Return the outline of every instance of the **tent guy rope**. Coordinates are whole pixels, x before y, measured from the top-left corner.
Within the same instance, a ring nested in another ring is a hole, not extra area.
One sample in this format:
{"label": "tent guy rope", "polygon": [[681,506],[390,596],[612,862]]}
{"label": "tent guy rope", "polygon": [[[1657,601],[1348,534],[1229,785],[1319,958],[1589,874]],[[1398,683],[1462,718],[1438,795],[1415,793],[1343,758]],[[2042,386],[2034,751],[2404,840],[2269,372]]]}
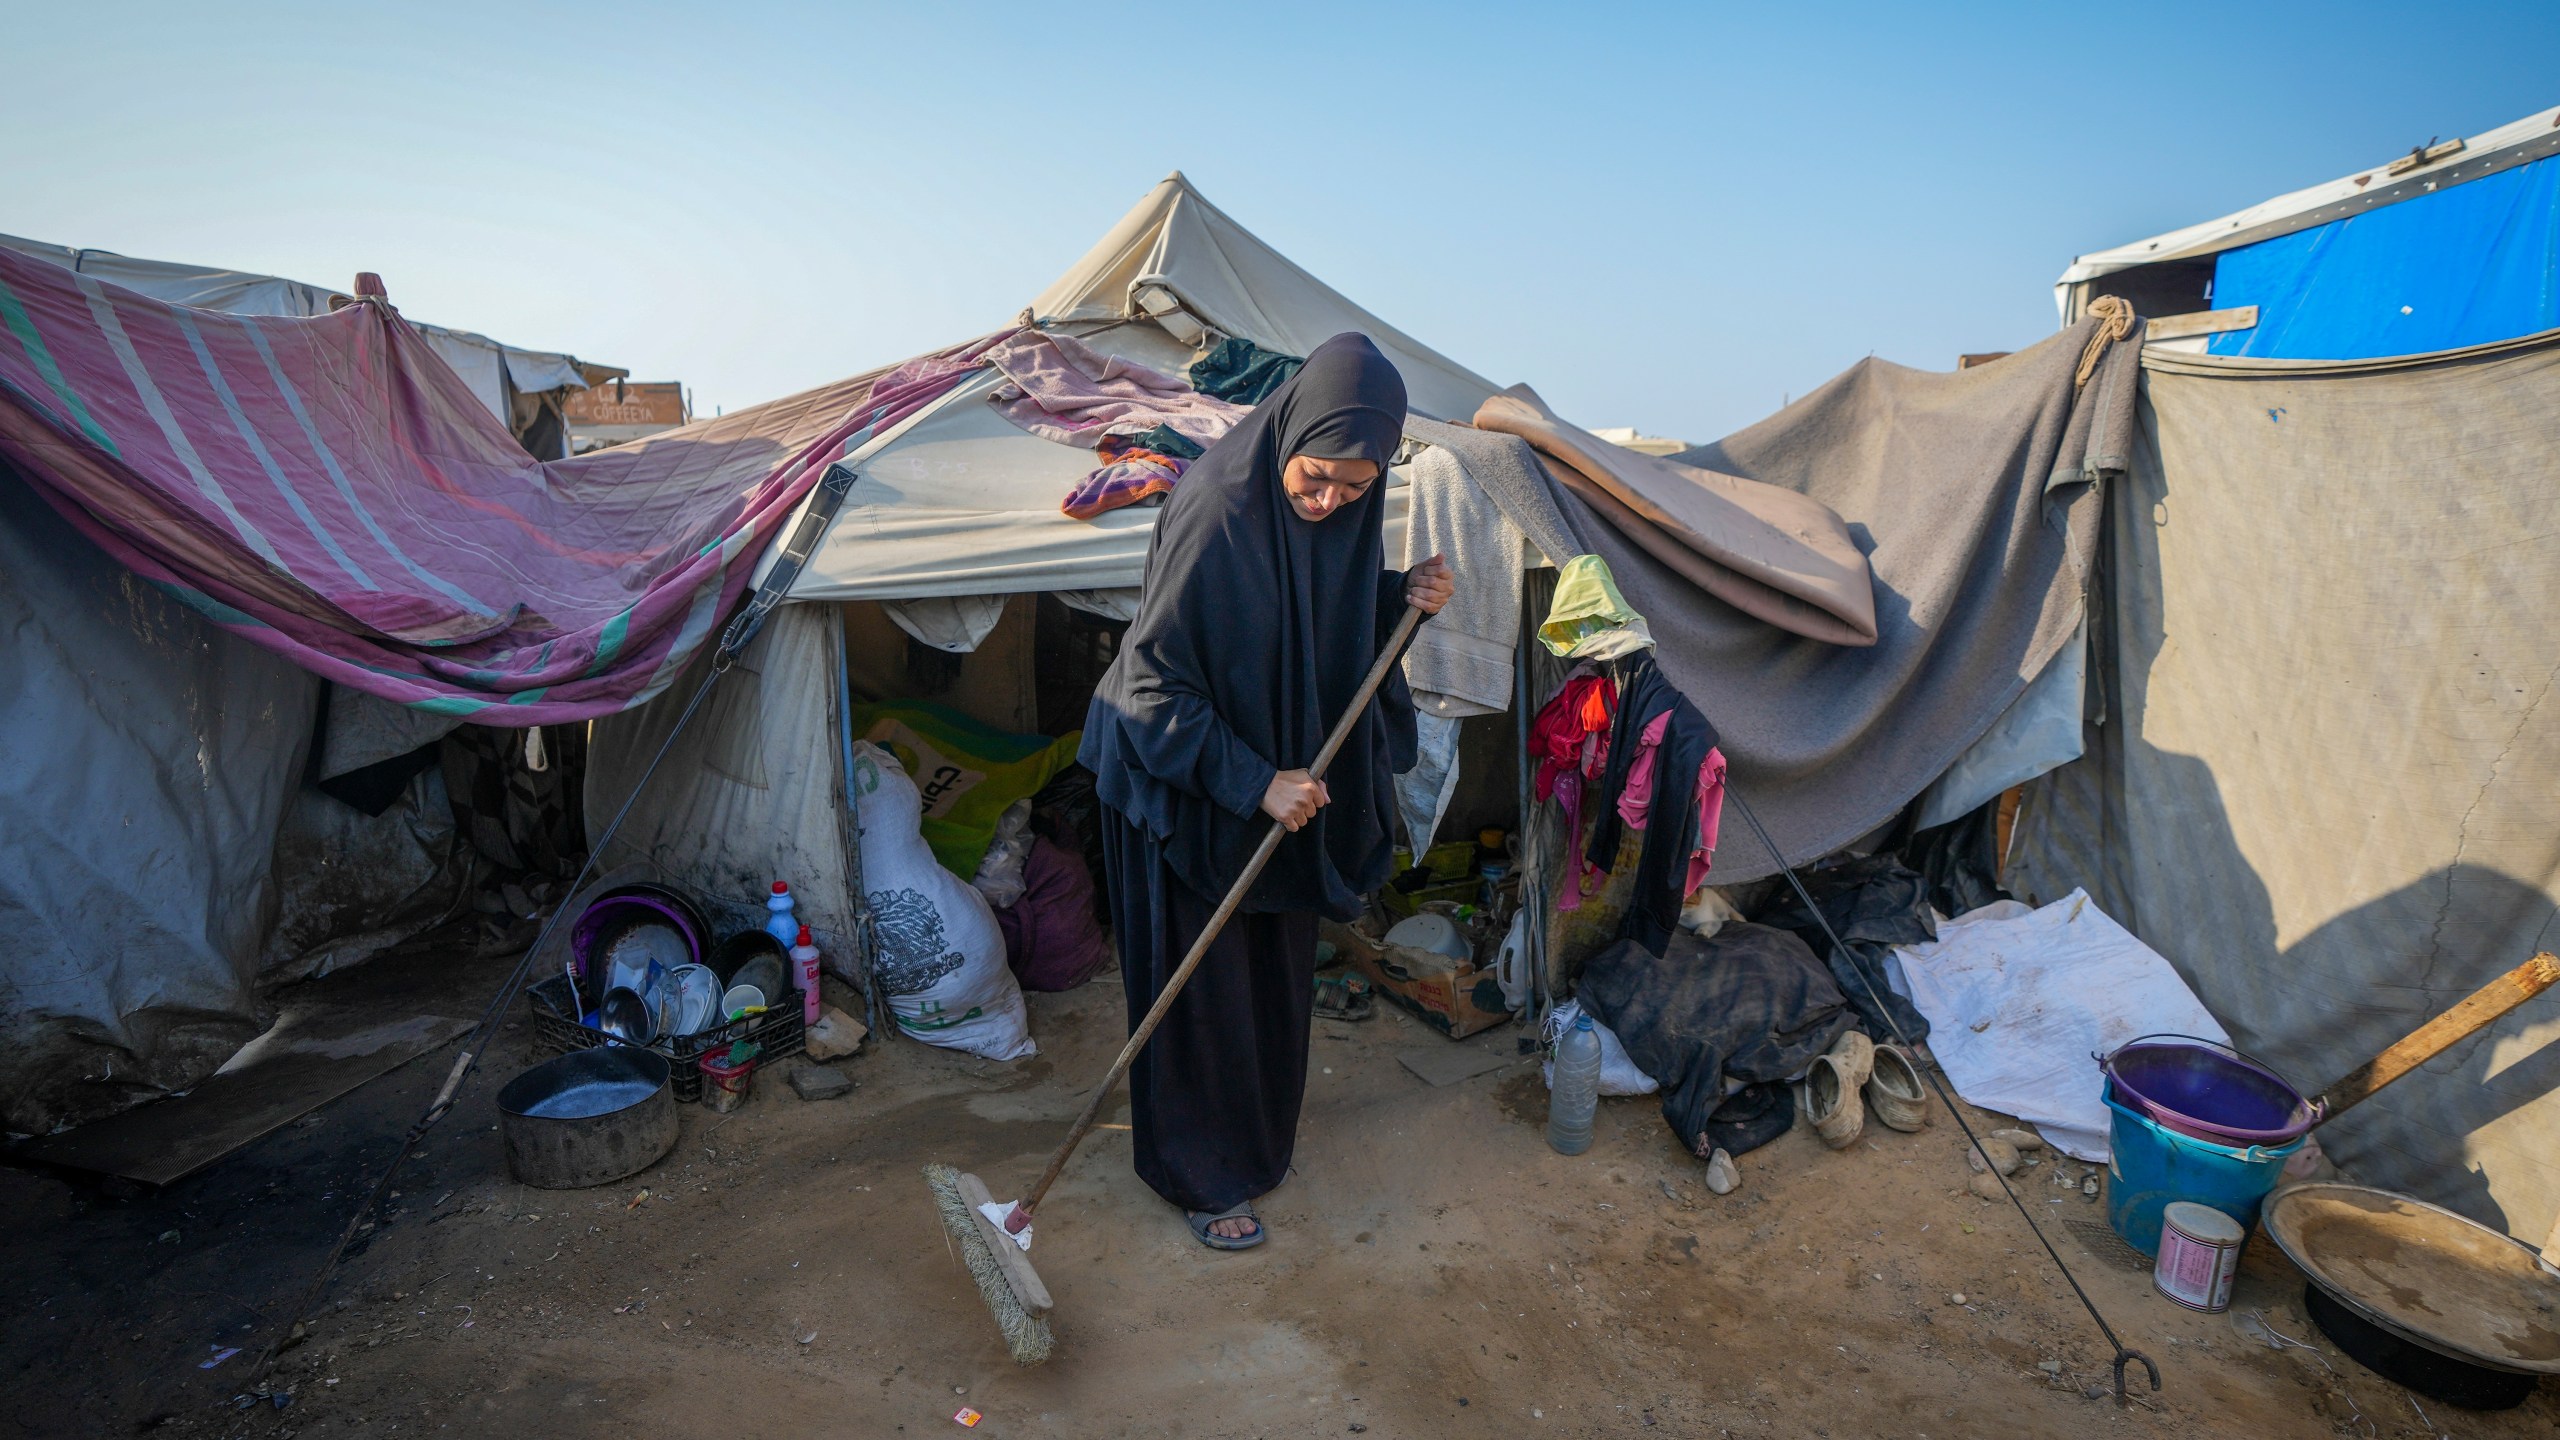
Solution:
{"label": "tent guy rope", "polygon": [[[1997,1166],[1986,1166],[1986,1173],[1993,1175],[2113,1350],[2112,1368],[2115,1398],[2120,1406],[2129,1405],[2125,1376],[2128,1363],[2139,1360],[2146,1370],[2153,1393],[2161,1390],[2160,1368],[2143,1352],[2125,1346]],[[1798,898],[1821,927],[1826,938],[1845,963],[1850,953],[1792,864],[1788,863],[1738,790],[1728,784],[1726,798],[1739,811],[1761,845],[1777,863]],[[1933,1065],[1912,1067],[1927,1081],[1958,1125],[1975,1153],[1981,1153],[1980,1142]],[[1864,969],[1851,962],[1847,967],[1857,975],[1871,1002],[1893,1027],[1896,1038],[1908,1052],[1918,1050],[1879,999]]]}

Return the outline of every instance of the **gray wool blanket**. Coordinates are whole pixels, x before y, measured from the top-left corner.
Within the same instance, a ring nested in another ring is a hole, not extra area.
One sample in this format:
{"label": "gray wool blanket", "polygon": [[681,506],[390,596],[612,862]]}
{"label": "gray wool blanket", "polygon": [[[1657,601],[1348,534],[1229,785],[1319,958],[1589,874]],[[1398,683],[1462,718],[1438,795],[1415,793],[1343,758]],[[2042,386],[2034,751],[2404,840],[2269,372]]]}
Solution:
{"label": "gray wool blanket", "polygon": [[[1627,601],[1649,619],[1661,668],[1717,728],[1735,794],[1750,804],[1790,862],[1810,861],[1883,826],[1990,727],[2069,637],[2080,618],[2099,525],[2101,481],[2126,469],[2132,445],[2140,331],[2109,346],[2085,387],[2073,375],[2098,322],[2091,320],[2000,361],[1958,372],[1924,372],[1868,358],[1772,417],[1675,460],[1805,494],[1845,518],[1874,575],[1877,643],[1845,647],[1791,634],[1719,600],[1633,542],[1547,469],[1520,462],[1534,452],[1514,437],[1416,421],[1407,428],[1457,457],[1470,478],[1541,552],[1554,559],[1591,552],[1607,560]],[[1713,874],[1721,884],[1759,878],[1777,869],[1745,823],[1727,816]]]}

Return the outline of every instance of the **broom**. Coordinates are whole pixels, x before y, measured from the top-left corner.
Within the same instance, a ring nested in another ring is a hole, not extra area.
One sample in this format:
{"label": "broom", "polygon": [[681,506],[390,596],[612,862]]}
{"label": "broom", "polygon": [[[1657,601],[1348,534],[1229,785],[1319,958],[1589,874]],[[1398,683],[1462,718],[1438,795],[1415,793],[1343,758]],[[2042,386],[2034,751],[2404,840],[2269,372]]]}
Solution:
{"label": "broom", "polygon": [[[923,1173],[943,1221],[1018,1365],[1033,1366],[1048,1358],[1054,1341],[1046,1319],[1054,1303],[1016,1236],[1026,1235],[1033,1213],[1098,1118],[1098,1114],[1287,833],[1276,820],[1110,1067],[1034,1186],[1003,1215],[1002,1228],[981,1207],[995,1208],[984,1183],[976,1176],[939,1163],[926,1166]],[[1409,607],[1308,770],[1319,781],[1421,621],[1424,612]]]}

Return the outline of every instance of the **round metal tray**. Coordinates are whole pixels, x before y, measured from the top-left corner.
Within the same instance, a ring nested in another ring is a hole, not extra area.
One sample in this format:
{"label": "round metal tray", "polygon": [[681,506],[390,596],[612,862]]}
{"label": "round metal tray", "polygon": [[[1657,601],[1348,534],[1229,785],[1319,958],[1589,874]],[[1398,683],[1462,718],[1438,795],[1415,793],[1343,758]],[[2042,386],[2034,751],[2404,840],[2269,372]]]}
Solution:
{"label": "round metal tray", "polygon": [[2560,1375],[2560,1279],[2542,1269],[2534,1248],[2441,1207],[2398,1193],[2341,1183],[2311,1183],[2280,1189],[2268,1200],[2263,1220],[2266,1233],[2321,1291],[2367,1323],[2427,1350],[2489,1368],[2522,1374]]}

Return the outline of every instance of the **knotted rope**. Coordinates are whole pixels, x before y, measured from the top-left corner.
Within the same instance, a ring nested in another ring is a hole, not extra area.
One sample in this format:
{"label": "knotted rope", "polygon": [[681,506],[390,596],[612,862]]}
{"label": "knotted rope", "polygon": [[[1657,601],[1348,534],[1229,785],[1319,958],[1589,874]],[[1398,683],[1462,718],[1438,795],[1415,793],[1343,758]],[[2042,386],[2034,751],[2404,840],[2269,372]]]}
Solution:
{"label": "knotted rope", "polygon": [[2100,296],[2091,303],[2088,314],[2100,322],[2084,348],[2075,373],[2075,388],[2085,386],[2093,374],[2102,355],[2113,342],[2129,334],[2136,317],[2131,303],[2119,296]]}

